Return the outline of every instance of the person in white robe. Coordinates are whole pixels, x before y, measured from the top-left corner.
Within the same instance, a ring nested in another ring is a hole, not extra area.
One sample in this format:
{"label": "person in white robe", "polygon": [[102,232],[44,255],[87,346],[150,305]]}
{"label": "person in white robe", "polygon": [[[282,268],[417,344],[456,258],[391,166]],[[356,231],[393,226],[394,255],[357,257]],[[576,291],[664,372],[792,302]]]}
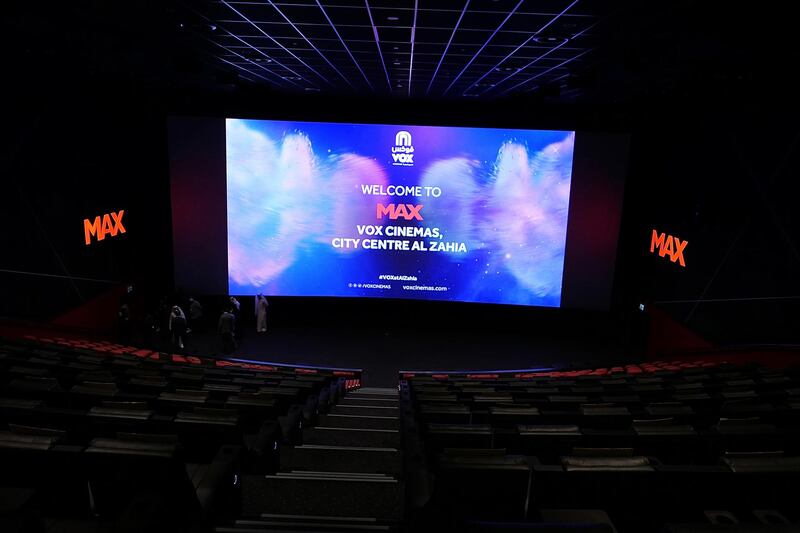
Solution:
{"label": "person in white robe", "polygon": [[172,335],[172,341],[174,346],[180,349],[184,349],[184,342],[187,331],[187,322],[185,314],[181,308],[177,305],[173,306],[173,307],[169,317],[169,329]]}

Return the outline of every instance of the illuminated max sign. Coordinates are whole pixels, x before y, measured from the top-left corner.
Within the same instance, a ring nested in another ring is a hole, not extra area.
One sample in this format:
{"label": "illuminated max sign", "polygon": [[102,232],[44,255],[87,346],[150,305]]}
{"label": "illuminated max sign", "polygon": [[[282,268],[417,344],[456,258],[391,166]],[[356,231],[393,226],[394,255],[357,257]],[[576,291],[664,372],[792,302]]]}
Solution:
{"label": "illuminated max sign", "polygon": [[98,241],[103,241],[107,235],[114,237],[120,234],[126,233],[126,229],[123,225],[122,221],[125,211],[122,210],[98,216],[97,215],[91,223],[88,218],[83,221],[84,225],[85,243],[88,247],[92,242],[92,236]]}
{"label": "illuminated max sign", "polygon": [[650,252],[655,254],[658,249],[658,254],[661,258],[668,255],[672,263],[678,262],[681,267],[686,267],[683,253],[688,243],[688,240],[682,240],[671,235],[667,235],[663,232],[659,233],[653,228],[652,233],[650,247]]}
{"label": "illuminated max sign", "polygon": [[388,215],[391,220],[402,218],[406,220],[423,220],[420,210],[424,207],[422,204],[392,204],[386,205],[378,203],[376,207],[376,211],[377,219],[381,219]]}

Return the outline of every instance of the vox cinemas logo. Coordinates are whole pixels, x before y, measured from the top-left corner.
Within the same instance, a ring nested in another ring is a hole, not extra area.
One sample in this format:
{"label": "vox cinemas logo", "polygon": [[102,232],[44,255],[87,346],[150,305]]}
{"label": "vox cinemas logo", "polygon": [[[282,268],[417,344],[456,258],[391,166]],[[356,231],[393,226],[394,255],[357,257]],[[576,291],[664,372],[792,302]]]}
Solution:
{"label": "vox cinemas logo", "polygon": [[412,144],[412,139],[411,134],[407,131],[398,131],[395,137],[395,146],[392,147],[392,157],[394,166],[413,166],[413,156],[414,148]]}
{"label": "vox cinemas logo", "polygon": [[125,211],[121,211],[108,213],[101,216],[96,216],[92,222],[89,218],[83,220],[85,243],[88,247],[92,242],[92,236],[98,241],[102,241],[108,236],[115,237],[119,234],[125,234],[126,230],[122,222]]}

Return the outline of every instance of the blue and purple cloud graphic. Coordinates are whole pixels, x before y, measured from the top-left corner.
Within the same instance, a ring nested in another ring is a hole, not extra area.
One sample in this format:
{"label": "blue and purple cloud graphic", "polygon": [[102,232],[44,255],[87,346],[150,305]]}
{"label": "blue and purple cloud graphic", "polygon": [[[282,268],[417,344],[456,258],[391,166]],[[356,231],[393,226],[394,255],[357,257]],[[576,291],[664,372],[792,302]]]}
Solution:
{"label": "blue and purple cloud graphic", "polygon": [[[228,249],[229,291],[233,294],[264,294],[303,296],[354,296],[433,299],[527,305],[558,306],[560,302],[575,132],[297,122],[227,119],[226,128]],[[430,252],[333,247],[334,238],[365,238],[356,231],[357,225],[438,227],[444,242],[464,243],[466,251]],[[376,203],[424,204],[422,221],[376,220]],[[361,185],[439,187],[441,196],[408,197],[364,195]],[[392,151],[398,130],[410,132],[414,149],[413,166],[393,166]],[[406,290],[407,281],[378,282],[384,274],[416,277],[415,285],[446,287],[443,291]],[[365,287],[379,283],[390,288]]]}

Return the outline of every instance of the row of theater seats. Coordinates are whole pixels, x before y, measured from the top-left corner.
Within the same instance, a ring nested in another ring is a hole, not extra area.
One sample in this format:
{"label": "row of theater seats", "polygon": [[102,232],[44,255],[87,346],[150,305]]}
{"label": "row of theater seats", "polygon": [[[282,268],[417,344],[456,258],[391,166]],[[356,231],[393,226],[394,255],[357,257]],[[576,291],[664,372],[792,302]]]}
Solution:
{"label": "row of theater seats", "polygon": [[421,514],[426,521],[467,530],[489,530],[620,531],[798,531],[796,497],[800,476],[800,370],[775,371],[752,365],[685,363],[649,365],[645,371],[595,372],[461,375],[401,374],[401,390],[408,390],[432,475],[433,495]]}
{"label": "row of theater seats", "polygon": [[[202,531],[248,517],[258,508],[268,509],[246,482],[274,475],[284,461],[292,460],[294,446],[306,440],[307,425],[324,423],[348,391],[359,386],[360,373],[249,364],[160,354],[108,344],[1,340],[0,346],[0,531]],[[286,514],[284,509],[274,508],[275,514]],[[302,466],[307,458],[295,458]]]}

